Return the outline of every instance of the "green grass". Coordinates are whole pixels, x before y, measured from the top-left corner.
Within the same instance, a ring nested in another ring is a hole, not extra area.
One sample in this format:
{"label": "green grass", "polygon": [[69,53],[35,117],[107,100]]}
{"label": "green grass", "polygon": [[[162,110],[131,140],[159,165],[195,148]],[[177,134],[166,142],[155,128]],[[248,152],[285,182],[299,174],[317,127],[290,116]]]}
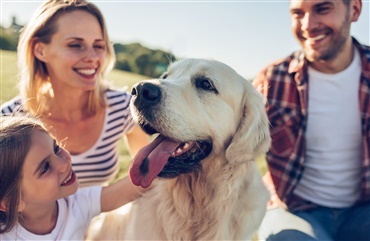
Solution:
{"label": "green grass", "polygon": [[[0,96],[1,104],[6,101],[17,95],[18,92],[17,87],[18,80],[17,73],[17,57],[15,52],[0,50]],[[118,70],[114,70],[106,77],[113,85],[118,88],[122,88],[126,85],[129,91],[132,86],[139,81],[146,79],[148,79],[148,77],[128,72]],[[127,169],[130,162],[132,160],[126,147],[123,140],[122,140],[120,144],[119,153],[121,164],[121,168],[117,177],[118,179],[122,176],[127,174]],[[257,164],[261,173],[265,173],[266,167],[264,157],[260,157],[257,161]]]}
{"label": "green grass", "polygon": [[17,62],[16,64],[17,59],[16,54],[13,52],[0,50],[0,98],[1,104],[5,101],[10,99],[16,95],[17,91],[17,84],[18,80],[17,73]]}

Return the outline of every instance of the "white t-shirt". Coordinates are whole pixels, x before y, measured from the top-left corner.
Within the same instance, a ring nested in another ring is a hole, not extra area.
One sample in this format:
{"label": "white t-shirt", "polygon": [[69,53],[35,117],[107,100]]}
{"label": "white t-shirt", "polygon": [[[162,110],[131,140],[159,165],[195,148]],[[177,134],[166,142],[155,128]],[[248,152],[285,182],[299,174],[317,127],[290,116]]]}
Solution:
{"label": "white t-shirt", "polygon": [[358,52],[356,49],[354,59],[350,65],[344,70],[338,73],[332,74],[325,74],[309,68],[308,118],[306,134],[306,153],[305,168],[301,180],[293,192],[304,199],[323,206],[337,208],[349,207],[359,199],[360,195],[362,148],[361,122],[359,96],[359,89],[361,70],[361,60]]}
{"label": "white t-shirt", "polygon": [[51,233],[43,235],[36,235],[28,231],[19,224],[16,225],[10,232],[0,235],[0,240],[13,240],[11,241],[35,240],[39,241],[44,240],[83,240],[89,224],[92,218],[101,212],[101,202],[100,204],[102,186],[81,188],[74,194],[62,199],[58,199],[58,216],[56,225]]}

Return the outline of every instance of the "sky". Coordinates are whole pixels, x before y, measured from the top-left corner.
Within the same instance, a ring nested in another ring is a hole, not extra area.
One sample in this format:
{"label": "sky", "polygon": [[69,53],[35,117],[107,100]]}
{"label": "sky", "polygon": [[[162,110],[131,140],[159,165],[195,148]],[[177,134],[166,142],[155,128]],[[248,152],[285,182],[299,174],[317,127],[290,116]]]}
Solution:
{"label": "sky", "polygon": [[[124,44],[136,42],[153,49],[160,49],[171,52],[178,58],[199,58],[214,59],[226,63],[247,79],[251,79],[266,65],[291,53],[300,47],[293,37],[290,26],[289,5],[289,0],[221,1],[162,0],[130,1],[108,0],[104,1],[92,0],[100,9],[105,17],[109,35],[112,41]],[[12,16],[16,17],[18,24],[25,24],[31,18],[32,14],[42,1],[19,0],[0,0],[0,25],[7,27],[11,22]],[[352,25],[351,34],[364,44],[370,45],[370,29],[369,0],[365,0],[363,4],[362,12],[358,22]]]}

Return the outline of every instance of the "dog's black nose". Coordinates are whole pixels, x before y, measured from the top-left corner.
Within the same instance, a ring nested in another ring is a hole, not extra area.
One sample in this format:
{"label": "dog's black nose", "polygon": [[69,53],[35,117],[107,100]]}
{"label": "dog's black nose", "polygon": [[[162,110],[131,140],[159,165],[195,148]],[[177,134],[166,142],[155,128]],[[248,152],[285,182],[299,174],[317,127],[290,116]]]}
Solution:
{"label": "dog's black nose", "polygon": [[151,83],[143,82],[145,83],[139,83],[133,86],[131,93],[134,96],[136,96],[135,105],[138,105],[142,107],[148,106],[156,104],[160,101],[161,97],[161,91],[159,87],[158,86]]}

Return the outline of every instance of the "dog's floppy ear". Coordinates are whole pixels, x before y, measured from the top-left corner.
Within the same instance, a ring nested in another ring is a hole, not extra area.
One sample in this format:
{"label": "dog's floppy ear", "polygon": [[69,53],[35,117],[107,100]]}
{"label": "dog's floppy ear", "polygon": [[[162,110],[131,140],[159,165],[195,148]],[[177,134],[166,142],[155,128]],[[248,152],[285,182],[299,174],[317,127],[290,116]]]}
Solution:
{"label": "dog's floppy ear", "polygon": [[244,104],[242,110],[241,120],[236,132],[232,139],[230,144],[226,151],[226,158],[231,162],[241,162],[255,159],[257,157],[267,152],[271,141],[269,130],[269,122],[264,107],[263,97],[251,86],[247,86],[243,99]]}

